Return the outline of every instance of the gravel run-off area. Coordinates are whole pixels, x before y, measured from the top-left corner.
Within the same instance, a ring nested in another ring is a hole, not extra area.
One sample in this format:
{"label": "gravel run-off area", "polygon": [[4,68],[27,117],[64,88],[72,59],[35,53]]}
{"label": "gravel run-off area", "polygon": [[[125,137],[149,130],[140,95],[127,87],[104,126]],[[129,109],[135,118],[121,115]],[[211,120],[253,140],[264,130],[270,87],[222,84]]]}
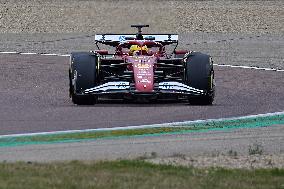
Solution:
{"label": "gravel run-off area", "polygon": [[205,156],[187,156],[179,154],[176,154],[174,157],[158,158],[147,159],[146,161],[157,164],[163,164],[179,166],[194,167],[202,168],[215,167],[229,168],[242,169],[249,169],[270,168],[284,168],[284,154],[276,155],[249,155],[244,156],[236,155],[237,156],[231,155],[227,155]]}
{"label": "gravel run-off area", "polygon": [[151,25],[150,32],[172,32],[176,33],[197,32],[246,33],[263,34],[267,33],[274,34],[284,34],[284,2],[280,0],[268,1],[228,1],[224,0],[208,1],[196,1],[178,0],[180,1],[148,0],[139,1],[123,0],[116,1],[108,0],[105,1],[101,0],[49,0],[45,1],[41,0],[8,0],[0,0],[0,33],[70,33],[74,32],[78,33],[101,32],[132,32],[133,30],[129,28],[130,24],[142,23]]}

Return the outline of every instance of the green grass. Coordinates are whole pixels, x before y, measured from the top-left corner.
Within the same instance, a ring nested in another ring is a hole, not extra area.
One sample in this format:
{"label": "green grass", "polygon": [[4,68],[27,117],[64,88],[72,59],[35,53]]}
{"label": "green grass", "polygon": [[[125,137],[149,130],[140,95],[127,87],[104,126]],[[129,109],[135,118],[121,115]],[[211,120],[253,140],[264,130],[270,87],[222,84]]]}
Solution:
{"label": "green grass", "polygon": [[0,163],[0,189],[19,189],[78,189],[76,188],[85,189],[125,189],[129,188],[142,189],[164,189],[173,188],[177,189],[182,188],[188,189],[192,188],[197,189],[241,189],[248,188],[257,189],[284,188],[284,169],[278,169],[241,170],[235,169],[231,170],[218,168],[200,169],[194,168],[178,167],[166,165],[156,165],[142,161],[138,161],[122,160],[123,161],[103,162],[82,162],[76,161],[60,163],[49,163],[45,164],[33,163]]}

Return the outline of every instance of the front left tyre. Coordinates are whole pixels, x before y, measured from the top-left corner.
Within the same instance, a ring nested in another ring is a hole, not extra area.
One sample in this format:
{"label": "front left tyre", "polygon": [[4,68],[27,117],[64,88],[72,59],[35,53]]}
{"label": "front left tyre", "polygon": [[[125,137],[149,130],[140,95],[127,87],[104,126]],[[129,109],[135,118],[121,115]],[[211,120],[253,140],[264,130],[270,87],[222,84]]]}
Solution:
{"label": "front left tyre", "polygon": [[185,80],[186,84],[197,89],[203,90],[206,91],[206,94],[199,96],[189,96],[188,99],[190,104],[195,105],[212,105],[215,95],[215,94],[214,71],[212,58],[208,55],[201,53],[197,52],[193,52],[187,56],[185,60],[185,69],[186,73],[185,76]]}

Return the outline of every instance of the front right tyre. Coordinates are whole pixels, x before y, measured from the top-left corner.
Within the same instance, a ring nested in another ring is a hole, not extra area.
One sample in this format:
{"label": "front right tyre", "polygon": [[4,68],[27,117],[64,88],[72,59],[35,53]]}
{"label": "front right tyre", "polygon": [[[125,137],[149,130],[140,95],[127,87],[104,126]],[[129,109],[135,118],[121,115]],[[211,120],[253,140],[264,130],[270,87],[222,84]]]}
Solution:
{"label": "front right tyre", "polygon": [[96,95],[88,94],[84,94],[83,91],[90,88],[95,87],[97,82],[97,65],[98,59],[97,55],[90,52],[80,52],[76,53],[72,53],[70,58],[69,79],[69,93],[73,103],[79,105],[92,105],[96,103],[97,101],[97,97]]}

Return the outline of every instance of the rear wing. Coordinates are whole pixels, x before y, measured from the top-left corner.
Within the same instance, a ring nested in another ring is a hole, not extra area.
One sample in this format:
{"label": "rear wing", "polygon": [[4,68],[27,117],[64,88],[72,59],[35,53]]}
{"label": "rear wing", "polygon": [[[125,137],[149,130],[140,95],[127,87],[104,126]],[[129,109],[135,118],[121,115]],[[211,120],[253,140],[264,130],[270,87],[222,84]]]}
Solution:
{"label": "rear wing", "polygon": [[[100,43],[113,46],[117,46],[118,44],[123,42],[132,40],[136,40],[137,35],[133,34],[97,34],[96,33],[95,38],[96,43]],[[178,35],[176,34],[142,34],[143,38],[143,40],[148,40],[161,43],[161,44],[166,45],[177,43],[178,43]]]}

